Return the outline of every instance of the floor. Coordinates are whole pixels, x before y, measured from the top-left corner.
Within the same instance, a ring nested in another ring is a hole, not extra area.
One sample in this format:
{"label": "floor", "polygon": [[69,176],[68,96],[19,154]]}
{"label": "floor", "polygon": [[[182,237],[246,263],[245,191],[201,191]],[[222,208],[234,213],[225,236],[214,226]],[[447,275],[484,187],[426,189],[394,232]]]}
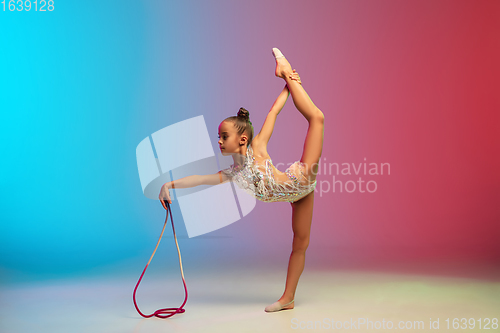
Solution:
{"label": "floor", "polygon": [[[500,331],[498,324],[500,317],[500,266],[492,264],[464,263],[427,265],[417,264],[376,266],[338,267],[327,270],[307,266],[300,280],[294,309],[271,313],[264,312],[264,307],[276,301],[283,289],[285,272],[243,267],[222,271],[201,270],[195,274],[185,271],[189,297],[185,306],[186,312],[167,319],[142,319],[135,310],[132,299],[132,291],[139,276],[98,277],[4,285],[0,289],[0,332],[12,333],[21,332],[73,332],[269,332],[287,332],[340,329],[364,332],[383,332],[398,329],[429,331],[454,331],[453,322],[469,332]],[[137,292],[137,300],[141,310],[149,313],[159,308],[180,306],[184,299],[184,291],[180,275],[177,271],[164,275],[145,276]],[[466,318],[467,322],[457,321]]]}

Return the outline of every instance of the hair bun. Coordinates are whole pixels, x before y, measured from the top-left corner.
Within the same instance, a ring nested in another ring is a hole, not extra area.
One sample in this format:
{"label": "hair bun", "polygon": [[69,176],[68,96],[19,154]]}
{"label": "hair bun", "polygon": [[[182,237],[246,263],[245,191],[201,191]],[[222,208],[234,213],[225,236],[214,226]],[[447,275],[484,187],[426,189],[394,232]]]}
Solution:
{"label": "hair bun", "polygon": [[243,118],[245,121],[249,121],[249,114],[248,110],[244,109],[246,108],[241,107],[238,112],[237,115],[238,117]]}

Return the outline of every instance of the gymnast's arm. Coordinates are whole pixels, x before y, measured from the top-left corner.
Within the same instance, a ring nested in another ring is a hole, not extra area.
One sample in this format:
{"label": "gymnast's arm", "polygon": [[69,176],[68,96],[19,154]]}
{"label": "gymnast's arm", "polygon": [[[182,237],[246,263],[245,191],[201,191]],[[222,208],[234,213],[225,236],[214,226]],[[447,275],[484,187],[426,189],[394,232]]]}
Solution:
{"label": "gymnast's arm", "polygon": [[220,171],[218,173],[206,175],[193,175],[182,178],[166,183],[169,188],[188,188],[197,186],[202,185],[217,185],[225,182],[229,179],[225,174]]}
{"label": "gymnast's arm", "polygon": [[287,100],[290,93],[286,84],[282,91],[274,103],[266,118],[261,130],[253,140],[256,143],[262,144],[266,147],[268,143],[274,129],[275,123],[278,115],[284,106]]}
{"label": "gymnast's arm", "polygon": [[[288,98],[290,93],[287,84],[285,86],[275,101],[268,114],[260,132],[253,139],[254,143],[254,147],[258,147],[262,144],[266,148],[272,134],[278,114],[280,113],[286,102]],[[300,75],[294,70],[290,75],[291,80],[295,80],[301,84]]]}
{"label": "gymnast's arm", "polygon": [[163,200],[167,200],[168,203],[171,204],[169,189],[174,188],[188,188],[197,186],[202,185],[216,185],[224,183],[228,181],[229,177],[220,171],[218,173],[206,175],[193,175],[189,176],[165,183],[162,187],[159,197],[160,201],[162,201],[162,205],[164,205]]}

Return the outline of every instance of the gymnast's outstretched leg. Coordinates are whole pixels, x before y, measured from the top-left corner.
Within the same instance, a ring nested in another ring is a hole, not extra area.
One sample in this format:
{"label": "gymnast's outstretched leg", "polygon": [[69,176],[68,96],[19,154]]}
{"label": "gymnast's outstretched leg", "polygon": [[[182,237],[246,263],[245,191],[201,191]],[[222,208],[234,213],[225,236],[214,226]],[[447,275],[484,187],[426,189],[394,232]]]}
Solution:
{"label": "gymnast's outstretched leg", "polygon": [[312,182],[316,179],[319,163],[322,152],[324,129],[324,115],[320,109],[316,107],[306,92],[301,83],[291,78],[292,68],[286,58],[278,50],[275,55],[277,64],[275,75],[279,77],[283,78],[286,82],[296,107],[306,119],[309,124],[308,130],[305,141],[301,161],[307,165],[306,174]]}

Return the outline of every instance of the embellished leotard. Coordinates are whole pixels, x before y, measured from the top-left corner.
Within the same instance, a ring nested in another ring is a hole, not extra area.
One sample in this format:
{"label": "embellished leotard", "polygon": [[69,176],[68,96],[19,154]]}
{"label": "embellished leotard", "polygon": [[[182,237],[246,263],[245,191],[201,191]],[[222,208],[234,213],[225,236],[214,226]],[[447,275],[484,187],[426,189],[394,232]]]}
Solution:
{"label": "embellished leotard", "polygon": [[[305,164],[299,161],[295,162],[286,169],[284,173],[275,168],[270,158],[264,160],[263,164],[256,162],[251,145],[248,145],[244,163],[236,169],[233,163],[228,169],[220,170],[232,181],[239,187],[259,200],[266,202],[275,202],[279,201],[294,202],[304,197],[313,191],[316,186],[316,179],[312,182],[304,175]],[[273,168],[278,171],[277,175],[273,172]]]}

